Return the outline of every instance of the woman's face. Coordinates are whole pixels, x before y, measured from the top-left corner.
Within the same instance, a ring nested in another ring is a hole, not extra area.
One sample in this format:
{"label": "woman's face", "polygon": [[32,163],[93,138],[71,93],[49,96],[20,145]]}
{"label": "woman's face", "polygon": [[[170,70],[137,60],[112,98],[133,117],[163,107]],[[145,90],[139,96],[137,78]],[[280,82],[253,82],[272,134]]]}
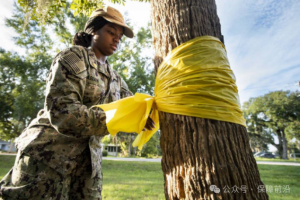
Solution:
{"label": "woman's face", "polygon": [[92,43],[92,48],[96,48],[101,54],[105,56],[109,56],[116,52],[119,46],[121,40],[123,36],[123,27],[116,24],[110,23],[108,23],[100,29],[94,33]]}

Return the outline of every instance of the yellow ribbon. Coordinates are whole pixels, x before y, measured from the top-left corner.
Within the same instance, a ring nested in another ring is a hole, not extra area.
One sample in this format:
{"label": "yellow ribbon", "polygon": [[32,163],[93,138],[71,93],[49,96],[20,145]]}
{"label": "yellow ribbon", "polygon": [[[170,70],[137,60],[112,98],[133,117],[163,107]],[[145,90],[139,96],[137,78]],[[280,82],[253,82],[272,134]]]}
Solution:
{"label": "yellow ribbon", "polygon": [[[96,105],[106,112],[107,119],[106,120],[108,130],[112,136],[119,132],[136,132],[138,135],[133,143],[133,146],[138,146],[140,150],[143,146],[159,128],[159,118],[158,111],[189,116],[225,121],[240,124],[245,126],[245,121],[240,106],[237,86],[235,83],[235,77],[229,65],[225,47],[217,38],[210,36],[202,36],[189,41],[173,49],[163,61],[158,69],[155,85],[155,97],[145,94],[136,93],[134,96],[125,98],[109,104]],[[145,124],[152,108],[150,116],[155,123],[156,129],[143,131]]]}

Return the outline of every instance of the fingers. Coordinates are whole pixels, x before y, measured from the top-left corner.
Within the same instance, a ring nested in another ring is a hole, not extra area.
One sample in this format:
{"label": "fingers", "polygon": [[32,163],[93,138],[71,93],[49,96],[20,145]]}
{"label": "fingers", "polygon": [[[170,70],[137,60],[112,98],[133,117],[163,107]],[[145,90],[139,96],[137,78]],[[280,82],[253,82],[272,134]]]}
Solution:
{"label": "fingers", "polygon": [[151,130],[154,128],[155,128],[155,123],[149,116],[146,123],[144,130],[146,127],[146,129]]}
{"label": "fingers", "polygon": [[149,117],[148,119],[150,122],[151,127],[154,128],[155,128],[155,122]]}

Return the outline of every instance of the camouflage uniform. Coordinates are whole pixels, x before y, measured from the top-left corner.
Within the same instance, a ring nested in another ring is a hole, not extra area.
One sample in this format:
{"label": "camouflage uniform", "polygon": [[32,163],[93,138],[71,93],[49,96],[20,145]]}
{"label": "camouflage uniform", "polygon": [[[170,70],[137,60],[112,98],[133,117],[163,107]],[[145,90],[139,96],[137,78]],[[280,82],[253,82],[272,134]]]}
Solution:
{"label": "camouflage uniform", "polygon": [[110,66],[100,65],[92,49],[79,46],[74,46],[59,53],[55,58],[52,64],[47,80],[46,96],[44,108],[23,132],[17,140],[16,145],[19,151],[14,166],[0,183],[0,199],[20,199],[101,199],[102,181],[102,155],[100,142],[103,136],[107,134],[106,119],[105,113],[99,108],[90,109],[93,105],[113,102],[121,98],[132,95],[126,84],[116,72],[111,70]]}

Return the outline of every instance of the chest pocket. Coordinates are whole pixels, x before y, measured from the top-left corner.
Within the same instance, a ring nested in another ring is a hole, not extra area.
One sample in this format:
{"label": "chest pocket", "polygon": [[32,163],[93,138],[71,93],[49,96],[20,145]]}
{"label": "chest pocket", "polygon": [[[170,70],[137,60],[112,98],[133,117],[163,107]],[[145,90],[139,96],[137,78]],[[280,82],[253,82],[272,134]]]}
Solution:
{"label": "chest pocket", "polygon": [[83,101],[87,106],[91,106],[96,104],[100,102],[100,101],[105,95],[105,91],[106,89],[105,84],[102,80],[100,75],[94,67],[89,67],[88,71],[88,75],[86,79],[86,84]]}

